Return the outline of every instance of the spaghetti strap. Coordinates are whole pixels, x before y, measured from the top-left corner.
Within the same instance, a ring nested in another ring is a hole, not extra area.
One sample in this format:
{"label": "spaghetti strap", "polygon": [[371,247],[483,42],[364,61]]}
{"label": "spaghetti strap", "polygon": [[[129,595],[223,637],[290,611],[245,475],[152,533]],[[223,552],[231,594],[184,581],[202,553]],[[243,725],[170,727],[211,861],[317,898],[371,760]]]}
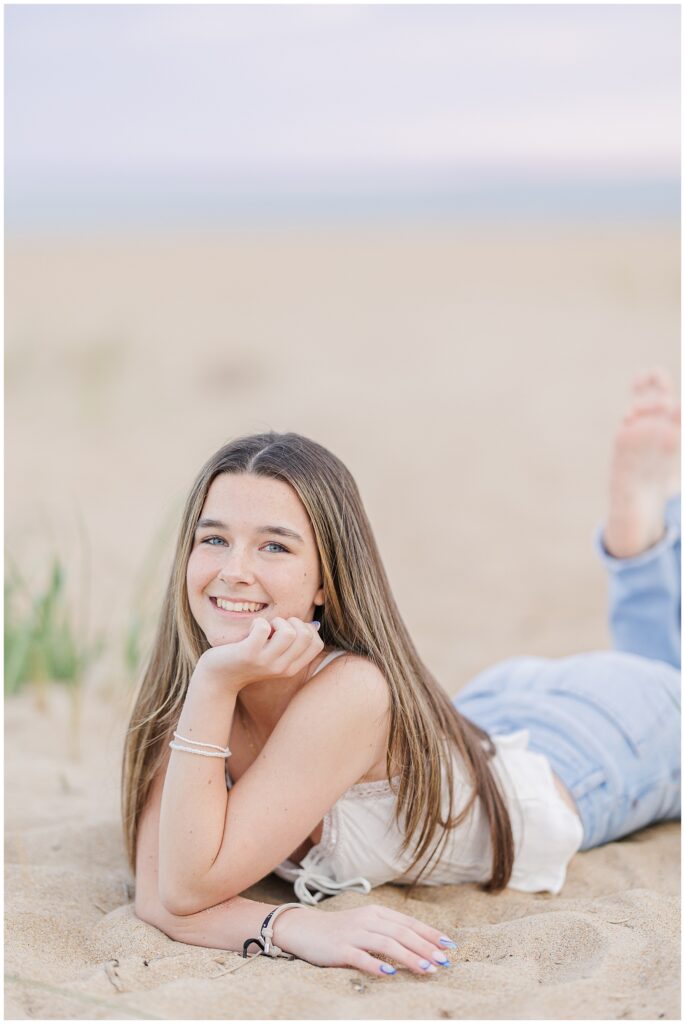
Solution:
{"label": "spaghetti strap", "polygon": [[336,658],[350,652],[340,649],[336,649],[328,654],[322,661],[309,678],[312,678],[332,661]]}

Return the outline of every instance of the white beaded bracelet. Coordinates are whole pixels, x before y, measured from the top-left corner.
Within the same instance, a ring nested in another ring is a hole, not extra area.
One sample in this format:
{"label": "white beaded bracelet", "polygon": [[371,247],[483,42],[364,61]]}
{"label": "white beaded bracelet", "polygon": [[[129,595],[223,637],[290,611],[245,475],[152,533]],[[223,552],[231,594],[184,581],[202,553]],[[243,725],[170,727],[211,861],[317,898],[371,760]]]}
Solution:
{"label": "white beaded bracelet", "polygon": [[171,741],[168,746],[174,750],[184,751],[203,756],[216,757],[224,759],[232,756],[227,747],[225,753],[200,750],[193,747],[184,746],[173,741]]}
{"label": "white beaded bracelet", "polygon": [[[205,743],[184,737],[175,731],[173,734],[174,740],[170,741],[169,747],[174,750],[179,750],[204,756],[217,757],[224,759],[232,756],[228,746],[224,747],[212,744]],[[203,747],[213,748],[211,750],[197,749]],[[182,740],[183,744],[175,742],[175,739]],[[194,744],[194,746],[182,745],[184,744]]]}
{"label": "white beaded bracelet", "polygon": [[228,751],[228,747],[224,747],[217,745],[206,743],[189,738],[183,737],[176,730],[173,734],[174,738],[183,742],[224,752]]}

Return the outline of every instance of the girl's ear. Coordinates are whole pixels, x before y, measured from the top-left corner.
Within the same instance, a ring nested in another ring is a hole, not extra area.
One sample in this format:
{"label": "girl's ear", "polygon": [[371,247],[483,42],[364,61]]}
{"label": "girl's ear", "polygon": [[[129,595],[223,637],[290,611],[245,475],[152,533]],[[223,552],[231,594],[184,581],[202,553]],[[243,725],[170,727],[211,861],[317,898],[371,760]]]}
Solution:
{"label": "girl's ear", "polygon": [[316,593],[314,597],[314,604],[317,606],[324,606],[324,591],[322,586]]}

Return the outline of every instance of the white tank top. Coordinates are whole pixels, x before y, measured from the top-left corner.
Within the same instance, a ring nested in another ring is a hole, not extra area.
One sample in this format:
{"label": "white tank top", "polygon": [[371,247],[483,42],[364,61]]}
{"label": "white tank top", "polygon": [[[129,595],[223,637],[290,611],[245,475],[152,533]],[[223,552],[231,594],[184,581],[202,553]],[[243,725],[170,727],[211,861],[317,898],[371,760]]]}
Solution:
{"label": "white tank top", "polygon": [[[411,849],[401,856],[399,852],[403,837],[394,819],[396,796],[387,780],[350,786],[324,817],[321,841],[307,852],[299,866],[288,859],[273,870],[278,876],[293,883],[295,895],[301,903],[315,905],[325,896],[345,891],[369,892],[383,883],[408,884],[422,866],[423,860],[406,876],[412,860]],[[583,828],[577,815],[566,805],[556,788],[548,758],[527,749],[529,737],[526,729],[508,735],[491,736],[497,752],[488,763],[499,781],[511,819],[515,856],[509,887],[527,892],[547,891],[558,894],[564,884],[568,862],[583,842]],[[450,832],[437,865],[421,878],[421,884],[434,885],[487,881],[491,873],[492,851],[487,818],[478,800],[465,821]],[[453,815],[463,808],[472,792],[467,773],[457,754],[450,752],[454,775]],[[335,658],[348,652],[336,650],[325,656],[311,678]],[[447,788],[443,766],[443,815],[447,815]],[[227,786],[232,786],[226,763]],[[438,829],[432,845],[441,837]],[[399,775],[392,780],[397,787]]]}

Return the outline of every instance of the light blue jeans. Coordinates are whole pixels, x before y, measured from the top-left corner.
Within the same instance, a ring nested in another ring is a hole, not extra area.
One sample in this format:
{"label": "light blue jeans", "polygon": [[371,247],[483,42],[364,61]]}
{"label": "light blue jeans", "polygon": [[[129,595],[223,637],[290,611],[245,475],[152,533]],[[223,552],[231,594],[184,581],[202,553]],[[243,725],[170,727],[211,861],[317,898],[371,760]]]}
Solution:
{"label": "light blue jeans", "polygon": [[680,649],[681,557],[680,496],[670,499],[666,511],[667,535],[656,545],[635,558],[615,559],[605,551],[599,526],[594,539],[596,551],[609,572],[609,622],[615,650],[595,651],[558,659],[519,657],[502,662],[477,675],[453,700],[457,710],[491,734],[502,734],[526,727],[530,734],[529,749],[546,755],[554,772],[562,779],[576,801],[584,829],[583,850],[611,841],[660,820],[680,817]]}

